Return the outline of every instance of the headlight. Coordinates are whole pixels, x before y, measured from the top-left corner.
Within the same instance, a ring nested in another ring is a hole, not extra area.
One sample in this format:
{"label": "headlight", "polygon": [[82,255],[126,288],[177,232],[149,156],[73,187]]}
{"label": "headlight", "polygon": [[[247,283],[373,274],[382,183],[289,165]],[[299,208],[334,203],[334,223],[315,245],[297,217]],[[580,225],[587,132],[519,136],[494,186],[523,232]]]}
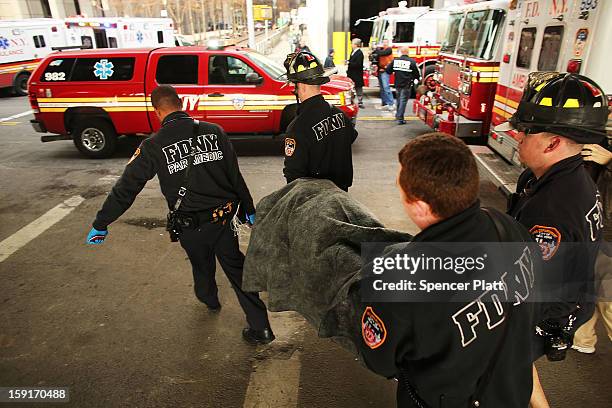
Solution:
{"label": "headlight", "polygon": [[352,90],[348,90],[343,92],[345,103],[346,105],[353,104],[354,102],[354,93]]}

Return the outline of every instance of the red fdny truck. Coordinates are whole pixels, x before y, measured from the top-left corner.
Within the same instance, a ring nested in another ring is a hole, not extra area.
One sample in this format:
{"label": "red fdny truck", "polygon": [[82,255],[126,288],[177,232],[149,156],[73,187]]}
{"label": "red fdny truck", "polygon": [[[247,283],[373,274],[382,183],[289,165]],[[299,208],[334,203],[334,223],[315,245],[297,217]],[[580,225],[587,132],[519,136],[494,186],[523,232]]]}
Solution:
{"label": "red fdny truck", "polygon": [[[158,85],[169,84],[175,87],[183,102],[183,109],[195,118],[220,125],[232,137],[282,136],[295,115],[297,105],[291,86],[286,86],[285,71],[282,65],[250,49],[231,46],[227,47],[186,47],[91,50],[60,52],[49,55],[32,74],[29,84],[29,99],[35,118],[31,123],[35,130],[42,133],[54,133],[40,137],[42,141],[72,140],[80,152],[89,158],[105,158],[113,154],[118,136],[149,134],[159,129],[159,123],[150,101],[150,94]],[[354,84],[346,77],[335,75],[322,89],[325,99],[340,108],[354,121],[359,110],[355,102]]]}

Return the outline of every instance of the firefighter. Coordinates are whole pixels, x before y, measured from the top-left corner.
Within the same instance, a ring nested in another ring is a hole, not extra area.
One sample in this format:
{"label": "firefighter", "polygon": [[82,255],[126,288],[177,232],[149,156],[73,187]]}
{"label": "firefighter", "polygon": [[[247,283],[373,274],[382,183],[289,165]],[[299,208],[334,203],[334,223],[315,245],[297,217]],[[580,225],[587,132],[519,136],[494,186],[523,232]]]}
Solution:
{"label": "firefighter", "polygon": [[373,60],[376,62],[377,68],[377,74],[379,79],[379,83],[381,99],[381,108],[392,111],[395,103],[390,86],[390,75],[386,70],[387,66],[393,61],[393,49],[389,45],[389,39],[384,39],[381,45],[375,49],[372,55]]}
{"label": "firefighter", "polygon": [[[519,106],[509,121],[495,127],[499,131],[517,130],[519,138],[518,152],[521,161],[527,168],[518,179],[516,193],[510,197],[508,213],[528,228],[541,249],[545,267],[546,285],[555,291],[546,294],[549,302],[542,304],[536,329],[534,359],[546,354],[550,360],[562,360],[572,341],[575,330],[593,315],[593,302],[587,296],[593,293],[593,267],[595,260],[597,243],[601,238],[603,227],[603,211],[599,193],[595,184],[585,169],[581,153],[584,144],[599,143],[606,135],[605,129],[608,115],[608,102],[604,92],[595,82],[581,75],[552,72],[536,72],[530,74]],[[534,393],[532,403],[533,408],[548,406],[534,367]]]}
{"label": "firefighter", "polygon": [[[477,290],[464,295],[457,291],[419,296],[412,290],[402,299],[391,300],[393,294],[377,292],[378,299],[367,299],[369,286],[393,272],[388,269],[381,274],[371,275],[362,271],[363,279],[351,287],[350,298],[355,308],[360,330],[355,341],[367,367],[381,376],[398,379],[397,407],[527,407],[532,390],[531,375],[532,305],[529,295],[514,304],[514,293],[533,293],[532,280],[521,280],[521,288],[499,289],[493,292]],[[407,143],[399,153],[400,168],[397,181],[404,210],[420,231],[408,244],[394,245],[392,250],[384,252],[384,265],[398,257],[422,258],[423,253],[450,255],[457,246],[426,246],[425,243],[451,243],[465,245],[459,253],[483,253],[481,242],[521,242],[502,247],[513,266],[515,257],[524,265],[537,265],[536,248],[531,255],[524,252],[530,237],[526,229],[506,214],[489,209],[483,210],[478,199],[479,179],[477,165],[469,148],[459,139],[440,133],[433,133],[418,137]],[[454,270],[404,270],[386,279],[396,283],[414,274],[416,281],[427,279],[437,282],[469,282],[473,279],[499,279],[503,272],[488,264],[476,273],[468,276]],[[522,268],[503,269],[509,274],[508,282],[515,282],[516,276],[522,276]],[[501,310],[489,300],[498,297]]]}
{"label": "firefighter", "polygon": [[186,252],[192,265],[195,295],[213,313],[219,312],[221,307],[215,278],[216,256],[233,288],[250,326],[243,330],[243,338],[251,344],[266,344],[275,339],[269,324],[266,307],[257,294],[241,290],[244,256],[239,250],[238,239],[230,227],[238,205],[243,210],[246,218],[251,225],[255,220],[255,210],[252,198],[239,169],[235,152],[223,130],[214,124],[200,122],[198,127],[190,116],[181,110],[182,103],[174,88],[168,85],[161,85],[151,93],[151,102],[161,123],[161,129],[154,136],[143,141],[127,165],[122,175],[113,188],[96,217],[87,239],[88,244],[102,244],[108,234],[108,226],[122,215],[130,206],[148,181],[157,174],[161,189],[171,211],[168,221],[173,224],[171,234],[176,233],[181,245]]}
{"label": "firefighter", "polygon": [[416,61],[408,56],[409,48],[405,46],[400,48],[400,57],[396,58],[387,66],[386,71],[387,74],[395,73],[395,85],[397,93],[397,102],[396,119],[400,125],[405,124],[404,115],[408,101],[411,95],[413,87],[416,84],[420,81],[420,73]]}
{"label": "firefighter", "polygon": [[320,88],[322,84],[329,82],[330,70],[326,71],[314,55],[306,52],[300,52],[287,55],[284,65],[287,71],[287,81],[294,84],[294,93],[298,101],[298,110],[296,118],[290,123],[286,131],[285,148],[284,175],[288,183],[303,177],[329,179],[346,192],[352,184],[353,176],[352,153],[352,144],[358,135],[352,122],[341,110],[325,101]]}

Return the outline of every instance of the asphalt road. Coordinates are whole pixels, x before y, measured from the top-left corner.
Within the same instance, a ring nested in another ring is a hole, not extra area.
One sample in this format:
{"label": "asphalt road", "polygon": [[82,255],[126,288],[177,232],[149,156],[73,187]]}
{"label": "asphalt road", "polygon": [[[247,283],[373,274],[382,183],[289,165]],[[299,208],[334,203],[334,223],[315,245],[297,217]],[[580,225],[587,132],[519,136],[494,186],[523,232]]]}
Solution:
{"label": "asphalt road", "polygon": [[[319,339],[301,317],[290,313],[272,314],[272,323],[278,338],[271,346],[255,348],[243,343],[239,334],[245,322],[224,274],[218,274],[223,311],[218,315],[211,315],[193,298],[190,266],[178,244],[170,244],[163,226],[166,210],[156,179],[150,182],[129,211],[111,227],[108,240],[103,246],[88,246],[83,243],[94,216],[116,178],[139,143],[138,139],[121,139],[119,152],[112,159],[99,161],[84,159],[69,141],[42,144],[28,123],[29,115],[0,122],[0,243],[54,208],[69,199],[68,214],[8,257],[0,266],[0,386],[70,386],[72,407],[394,407],[394,382],[373,375],[358,364],[354,357],[329,340]],[[417,231],[403,213],[395,183],[397,153],[406,141],[429,130],[416,120],[402,126],[384,119],[358,121],[359,138],[354,146],[355,182],[350,194],[371,209],[386,226],[413,232]],[[611,407],[612,399],[610,383],[612,347],[601,332],[597,354],[588,357],[572,351],[563,363],[540,362],[542,381],[553,407]],[[281,146],[271,141],[235,142],[241,168],[256,202],[283,184]],[[0,98],[0,119],[30,110],[26,98]],[[482,205],[504,209],[505,200],[488,181],[481,181]],[[361,117],[390,116],[374,109],[371,97]]]}

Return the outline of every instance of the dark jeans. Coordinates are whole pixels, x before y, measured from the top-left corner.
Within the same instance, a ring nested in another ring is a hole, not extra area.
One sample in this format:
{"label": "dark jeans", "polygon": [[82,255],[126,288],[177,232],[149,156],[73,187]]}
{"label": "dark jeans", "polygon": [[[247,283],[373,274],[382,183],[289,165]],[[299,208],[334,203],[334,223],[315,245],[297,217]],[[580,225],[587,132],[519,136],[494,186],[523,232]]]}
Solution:
{"label": "dark jeans", "polygon": [[397,94],[396,105],[397,103],[396,118],[397,120],[402,121],[404,120],[404,115],[407,104],[411,94],[412,89],[411,85],[406,87],[398,88],[396,90]]}
{"label": "dark jeans", "polygon": [[184,231],[180,236],[180,242],[187,254],[192,265],[195,295],[202,302],[214,307],[219,304],[218,295],[218,290],[215,278],[216,267],[215,254],[238,298],[240,304],[246,316],[247,321],[250,327],[257,330],[261,330],[269,327],[266,306],[259,298],[258,293],[245,292],[241,289],[243,272],[244,257],[239,248],[238,239],[234,234],[231,228],[231,224],[228,219],[226,225],[206,223],[197,230]]}

